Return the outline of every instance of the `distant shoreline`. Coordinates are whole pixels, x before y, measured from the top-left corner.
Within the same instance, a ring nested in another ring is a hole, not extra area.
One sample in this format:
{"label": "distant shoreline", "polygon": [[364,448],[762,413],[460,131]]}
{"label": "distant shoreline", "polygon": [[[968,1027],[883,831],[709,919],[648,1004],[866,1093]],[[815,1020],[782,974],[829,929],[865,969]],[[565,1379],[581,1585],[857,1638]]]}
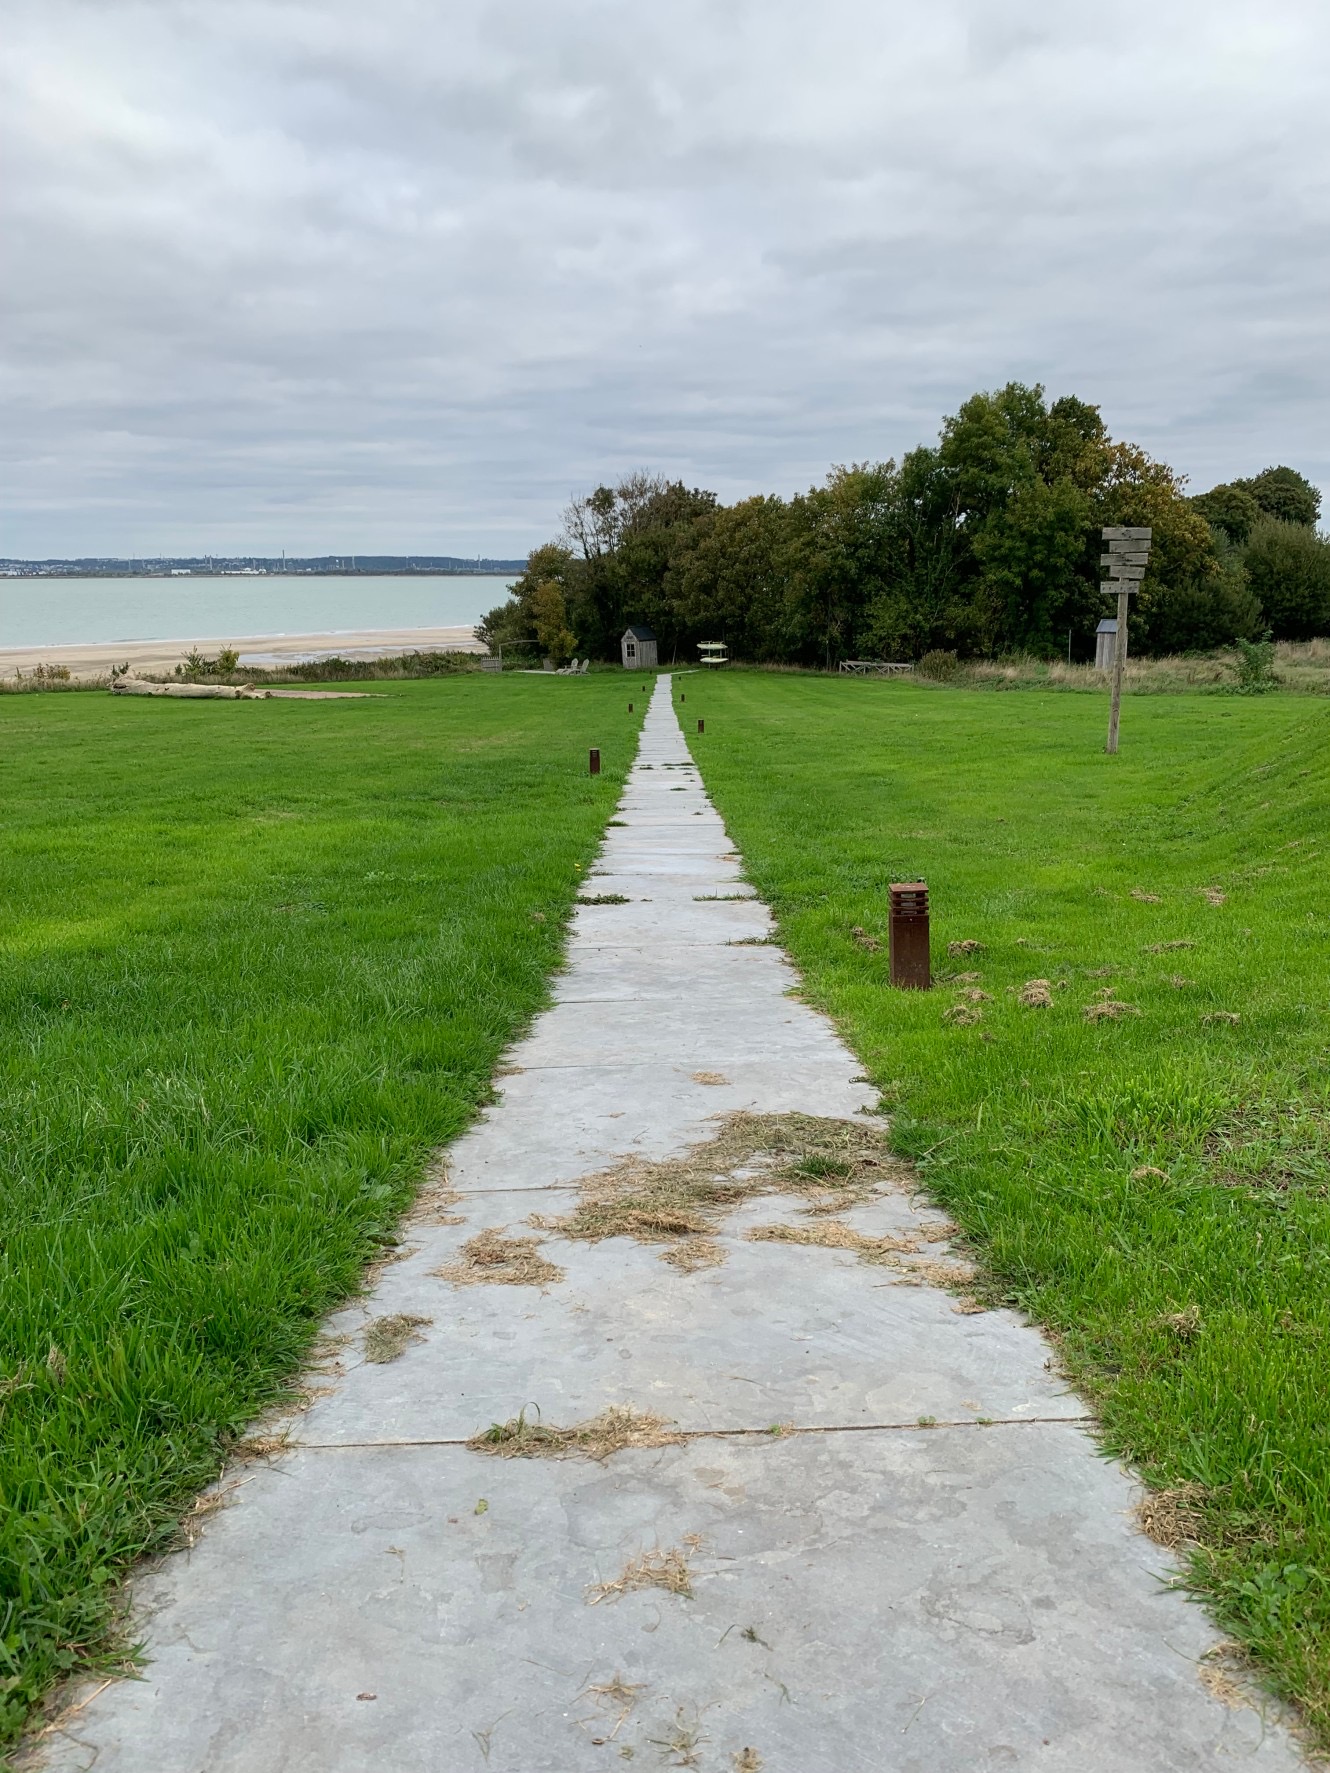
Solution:
{"label": "distant shoreline", "polygon": [[66,669],[73,679],[105,677],[113,668],[127,664],[137,670],[171,672],[193,649],[209,657],[228,647],[239,653],[241,671],[247,665],[266,668],[332,657],[368,660],[412,652],[453,651],[483,654],[489,649],[476,636],[474,624],[403,629],[363,629],[304,633],[229,635],[190,639],[146,640],[0,648],[0,676],[31,675],[38,667]]}
{"label": "distant shoreline", "polygon": [[241,571],[176,570],[145,572],[115,571],[102,568],[85,572],[32,571],[12,572],[0,570],[0,585],[35,580],[54,581],[108,580],[265,579],[400,577],[413,579],[450,578],[505,577],[511,571],[515,576],[524,569],[501,567],[467,569],[322,569],[301,569],[297,571]]}

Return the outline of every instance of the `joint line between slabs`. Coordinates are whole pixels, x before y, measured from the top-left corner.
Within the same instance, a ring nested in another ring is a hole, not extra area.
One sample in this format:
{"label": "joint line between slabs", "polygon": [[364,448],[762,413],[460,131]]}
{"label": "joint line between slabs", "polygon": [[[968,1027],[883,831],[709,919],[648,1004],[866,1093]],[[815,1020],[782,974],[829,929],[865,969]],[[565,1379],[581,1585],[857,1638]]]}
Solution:
{"label": "joint line between slabs", "polygon": [[[1021,1418],[960,1419],[923,1422],[917,1420],[879,1423],[781,1427],[778,1433],[769,1428],[730,1428],[678,1431],[678,1441],[685,1443],[701,1440],[744,1438],[777,1441],[800,1437],[865,1434],[903,1431],[930,1432],[945,1429],[982,1429],[1004,1427],[1088,1425],[1097,1419],[1088,1415]],[[466,1447],[474,1436],[322,1443],[294,1440],[285,1443],[288,1450],[323,1451]]]}

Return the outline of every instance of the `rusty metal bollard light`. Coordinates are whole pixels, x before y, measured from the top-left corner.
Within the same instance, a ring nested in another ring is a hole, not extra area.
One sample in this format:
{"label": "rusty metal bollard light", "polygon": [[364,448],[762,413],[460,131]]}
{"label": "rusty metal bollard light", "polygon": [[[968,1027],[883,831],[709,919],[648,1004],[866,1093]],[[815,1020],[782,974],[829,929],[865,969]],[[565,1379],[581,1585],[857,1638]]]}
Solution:
{"label": "rusty metal bollard light", "polygon": [[599,775],[601,771],[601,758],[599,748],[590,748],[589,753],[589,773],[593,776]]}
{"label": "rusty metal bollard light", "polygon": [[697,730],[700,735],[704,732],[704,719],[699,718],[697,724]]}
{"label": "rusty metal bollard light", "polygon": [[631,701],[629,701],[627,707],[630,714],[634,712],[634,703]]}
{"label": "rusty metal bollard light", "polygon": [[925,882],[890,884],[889,945],[890,979],[892,985],[904,989],[931,989],[928,889]]}

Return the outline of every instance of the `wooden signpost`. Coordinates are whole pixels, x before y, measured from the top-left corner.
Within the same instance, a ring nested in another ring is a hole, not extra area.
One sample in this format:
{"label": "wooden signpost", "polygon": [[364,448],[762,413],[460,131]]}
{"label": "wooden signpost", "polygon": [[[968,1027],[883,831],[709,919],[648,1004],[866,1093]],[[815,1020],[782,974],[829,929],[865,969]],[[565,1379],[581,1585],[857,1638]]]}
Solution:
{"label": "wooden signpost", "polygon": [[1107,579],[1101,582],[1101,593],[1117,596],[1117,629],[1115,638],[1109,724],[1106,750],[1109,755],[1117,754],[1121,694],[1127,651],[1128,598],[1138,590],[1147,568],[1152,536],[1151,528],[1107,526],[1102,529],[1102,539],[1108,550],[1101,558],[1101,568],[1107,569]]}

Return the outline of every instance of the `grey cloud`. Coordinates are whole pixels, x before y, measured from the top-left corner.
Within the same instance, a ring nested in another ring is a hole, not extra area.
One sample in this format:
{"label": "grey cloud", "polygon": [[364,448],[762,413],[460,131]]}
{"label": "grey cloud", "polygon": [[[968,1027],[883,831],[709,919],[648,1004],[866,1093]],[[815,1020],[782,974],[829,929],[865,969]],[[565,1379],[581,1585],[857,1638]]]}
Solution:
{"label": "grey cloud", "polygon": [[1280,458],[1330,481],[1325,429],[1327,247],[1322,141],[1330,20],[1312,0],[1067,4],[1029,0],[954,0],[928,8],[854,0],[665,0],[652,8],[574,0],[439,5],[417,0],[154,0],[11,0],[0,81],[5,163],[0,553],[144,552],[158,547],[519,551],[549,533],[569,490],[637,466],[658,467],[731,496],[808,484],[832,461],[902,453],[970,392],[1018,376],[1099,402],[1114,432],[1142,441],[1203,484]]}

